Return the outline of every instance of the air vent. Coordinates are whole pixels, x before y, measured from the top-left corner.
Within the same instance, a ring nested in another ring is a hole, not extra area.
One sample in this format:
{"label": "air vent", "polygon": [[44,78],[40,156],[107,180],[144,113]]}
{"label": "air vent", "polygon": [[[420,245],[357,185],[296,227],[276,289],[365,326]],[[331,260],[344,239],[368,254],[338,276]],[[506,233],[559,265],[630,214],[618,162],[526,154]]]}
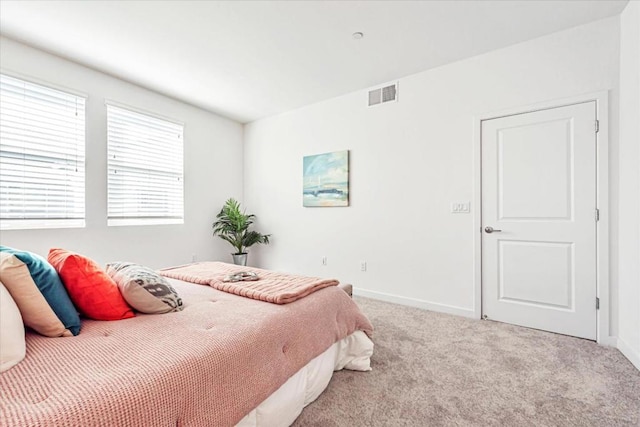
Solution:
{"label": "air vent", "polygon": [[395,85],[393,85],[382,88],[382,103],[386,102],[393,101],[396,99],[396,94],[397,90]]}
{"label": "air vent", "polygon": [[394,84],[375,89],[368,91],[368,106],[371,106],[379,104],[393,101],[397,101],[398,83]]}
{"label": "air vent", "polygon": [[382,102],[382,90],[381,88],[369,91],[369,101],[368,105],[370,106],[374,105],[379,104]]}

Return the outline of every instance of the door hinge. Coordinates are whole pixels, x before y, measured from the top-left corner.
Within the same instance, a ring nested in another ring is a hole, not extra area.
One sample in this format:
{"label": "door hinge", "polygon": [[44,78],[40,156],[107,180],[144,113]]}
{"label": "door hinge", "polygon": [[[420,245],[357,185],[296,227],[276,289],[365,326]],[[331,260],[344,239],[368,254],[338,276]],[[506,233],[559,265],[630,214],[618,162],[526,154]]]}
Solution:
{"label": "door hinge", "polygon": [[598,297],[596,297],[596,310],[599,310],[600,308],[600,301]]}
{"label": "door hinge", "polygon": [[597,207],[595,210],[595,217],[596,221],[599,221],[600,217],[599,210]]}
{"label": "door hinge", "polygon": [[595,123],[595,132],[598,133],[599,131],[599,120],[596,120]]}

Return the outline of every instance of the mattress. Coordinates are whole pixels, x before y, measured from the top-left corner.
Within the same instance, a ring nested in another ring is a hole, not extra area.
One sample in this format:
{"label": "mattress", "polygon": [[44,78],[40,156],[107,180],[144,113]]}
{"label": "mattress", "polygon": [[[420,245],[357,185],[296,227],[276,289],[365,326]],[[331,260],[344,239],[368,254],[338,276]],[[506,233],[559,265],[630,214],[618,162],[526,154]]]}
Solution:
{"label": "mattress", "polygon": [[[139,315],[135,318],[112,322],[84,321],[80,336],[64,338],[49,338],[27,333],[27,356],[21,363],[0,375],[0,425],[7,427],[20,426],[177,426],[230,426],[251,421],[255,425],[286,425],[293,421],[303,406],[313,400],[326,385],[334,368],[365,366],[372,345],[366,336],[372,329],[371,324],[344,292],[336,287],[325,288],[295,302],[281,306],[232,295],[208,287],[171,279],[172,283],[183,299],[185,307],[182,312],[153,315]],[[269,418],[267,414],[278,396],[302,402],[302,406],[287,408],[290,414],[285,417],[282,408],[276,411],[281,418]],[[303,398],[295,397],[285,390],[298,389],[305,383]],[[358,353],[345,361],[343,354]],[[308,378],[321,377],[318,383]]]}
{"label": "mattress", "polygon": [[306,406],[316,400],[327,387],[334,372],[343,369],[359,371],[370,371],[370,358],[373,353],[373,343],[363,331],[357,331],[333,345],[320,355],[313,359],[256,408],[244,417],[236,427],[285,427],[292,424]]}

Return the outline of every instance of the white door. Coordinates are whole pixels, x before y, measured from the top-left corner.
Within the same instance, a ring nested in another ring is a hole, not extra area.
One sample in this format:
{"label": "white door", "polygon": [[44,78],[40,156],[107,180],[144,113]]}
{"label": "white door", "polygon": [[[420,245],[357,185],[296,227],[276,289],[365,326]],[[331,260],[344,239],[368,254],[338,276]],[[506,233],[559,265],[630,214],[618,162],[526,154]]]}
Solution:
{"label": "white door", "polygon": [[596,108],[594,101],[482,121],[482,315],[490,319],[595,340],[596,331]]}

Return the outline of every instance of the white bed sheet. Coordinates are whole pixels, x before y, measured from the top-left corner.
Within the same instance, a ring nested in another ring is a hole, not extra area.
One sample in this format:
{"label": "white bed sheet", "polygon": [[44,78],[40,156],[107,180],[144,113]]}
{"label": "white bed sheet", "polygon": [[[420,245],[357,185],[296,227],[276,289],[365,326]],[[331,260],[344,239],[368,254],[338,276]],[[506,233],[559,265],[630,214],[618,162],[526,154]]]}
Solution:
{"label": "white bed sheet", "polygon": [[290,426],[300,414],[303,408],[315,400],[327,387],[334,371],[345,369],[360,371],[371,371],[370,358],[373,353],[373,343],[363,331],[355,331],[354,333],[335,343],[331,347],[308,363],[279,388],[239,422],[235,427],[281,427]]}

